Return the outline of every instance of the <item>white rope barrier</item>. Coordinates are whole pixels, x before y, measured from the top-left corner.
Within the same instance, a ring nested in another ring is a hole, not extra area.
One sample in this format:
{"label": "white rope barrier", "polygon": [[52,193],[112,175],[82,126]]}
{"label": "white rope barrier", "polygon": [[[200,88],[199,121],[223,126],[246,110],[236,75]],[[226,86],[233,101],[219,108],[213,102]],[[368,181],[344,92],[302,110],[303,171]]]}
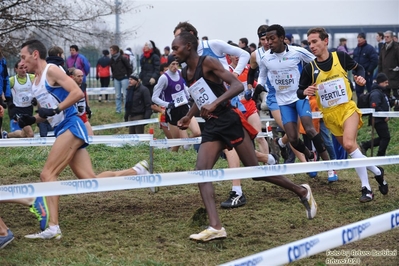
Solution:
{"label": "white rope barrier", "polygon": [[8,185],[0,186],[0,200],[18,199],[21,198],[42,196],[65,195],[129,189],[145,188],[157,186],[171,186],[198,183],[223,181],[237,179],[244,179],[280,175],[285,175],[315,171],[337,170],[375,165],[395,164],[399,162],[399,156],[387,156],[385,157],[378,157],[357,159],[337,160],[317,162],[286,164],[257,166],[236,168],[203,170],[183,172],[164,173],[136,176],[126,176],[109,178],[89,179],[48,182]]}
{"label": "white rope barrier", "polygon": [[[282,265],[326,251],[329,255],[325,261],[327,265],[332,264],[343,264],[347,265],[354,264],[360,264],[359,256],[355,254],[350,254],[343,259],[335,259],[333,251],[328,250],[357,241],[380,233],[394,229],[399,227],[399,209],[386,213],[344,226],[322,233],[271,249],[249,256],[220,265],[222,266],[251,265],[267,266]],[[373,250],[369,256],[397,256],[397,250]]]}
{"label": "white rope barrier", "polygon": [[115,94],[115,88],[113,87],[100,87],[98,88],[88,88],[86,89],[87,95],[92,95],[109,94]]}

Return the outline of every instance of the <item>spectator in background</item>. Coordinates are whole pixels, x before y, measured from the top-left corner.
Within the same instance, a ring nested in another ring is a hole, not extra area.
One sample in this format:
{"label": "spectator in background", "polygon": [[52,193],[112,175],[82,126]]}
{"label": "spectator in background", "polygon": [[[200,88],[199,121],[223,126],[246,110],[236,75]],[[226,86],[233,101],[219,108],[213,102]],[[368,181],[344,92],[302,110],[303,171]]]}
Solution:
{"label": "spectator in background", "polygon": [[136,72],[137,68],[137,61],[136,57],[132,51],[130,47],[128,47],[124,52],[124,53],[128,58],[129,56],[129,60],[131,67],[132,65],[132,73]]}
{"label": "spectator in background", "polygon": [[76,104],[77,109],[78,113],[77,114],[79,117],[83,122],[87,130],[87,132],[89,136],[93,136],[94,134],[91,125],[89,121],[90,118],[92,113],[89,104],[86,90],[87,88],[87,84],[83,82],[83,73],[81,70],[77,69],[71,69],[68,71],[72,74],[72,78],[80,88],[84,94],[84,98],[83,96]]}
{"label": "spectator in background", "polygon": [[238,46],[249,53],[251,53],[251,51],[249,47],[248,46],[248,39],[244,37],[245,38],[240,38],[239,41]]}
{"label": "spectator in background", "polygon": [[203,36],[202,39],[203,40],[208,40],[208,37],[207,36]]}
{"label": "spectator in background", "polygon": [[48,57],[46,58],[46,62],[54,64],[58,66],[65,72],[67,72],[67,69],[65,65],[64,54],[64,52],[62,48],[58,46],[52,46],[48,51]]}
{"label": "spectator in background", "polygon": [[349,52],[348,48],[347,47],[347,39],[345,38],[340,38],[339,41],[339,46],[338,46],[336,51],[341,51],[346,53],[350,55],[354,53],[353,52]]}
{"label": "spectator in background", "polygon": [[309,46],[309,44],[307,40],[302,40],[301,43],[301,47],[302,47],[309,51],[310,52],[311,52]]}
{"label": "spectator in background", "polygon": [[251,43],[249,46],[251,52],[250,53],[254,52],[257,48],[256,44],[255,43]]}
{"label": "spectator in background", "polygon": [[285,37],[284,42],[288,45],[297,46],[301,46],[295,43],[294,38],[292,34],[286,34]]}
{"label": "spectator in background", "polygon": [[86,82],[86,78],[90,73],[90,67],[91,67],[89,62],[85,56],[79,53],[79,49],[77,45],[71,45],[70,47],[70,51],[71,55],[67,58],[66,63],[66,65],[67,69],[72,68],[80,69],[84,74],[83,82]]}
{"label": "spectator in background", "polygon": [[140,58],[141,71],[139,77],[143,85],[149,89],[151,97],[152,96],[154,87],[160,75],[160,59],[158,55],[154,52],[154,48],[151,41],[147,41],[144,45],[143,49],[143,53]]}
{"label": "spectator in background", "polygon": [[157,55],[158,55],[159,59],[161,56],[160,50],[156,47],[156,46],[154,41],[150,40],[149,42],[151,43],[153,48],[153,52]]}
{"label": "spectator in background", "polygon": [[358,99],[360,95],[364,93],[365,87],[370,93],[372,84],[374,71],[378,64],[378,55],[373,46],[367,43],[365,33],[360,32],[357,37],[358,44],[353,53],[353,57],[354,61],[358,62],[365,70],[365,77],[366,82],[365,86],[361,86],[358,84],[356,84],[355,88]]}
{"label": "spectator in background", "polygon": [[384,41],[384,33],[382,32],[377,32],[376,39],[377,43],[376,50],[378,54],[379,54],[385,42]]}
{"label": "spectator in background", "polygon": [[110,47],[111,59],[111,63],[112,77],[114,81],[115,92],[116,106],[116,112],[121,114],[122,108],[122,95],[124,103],[126,103],[126,89],[128,86],[128,78],[132,73],[132,68],[128,59],[120,53],[120,49],[117,45],[113,45]]}
{"label": "spectator in background", "polygon": [[[383,73],[379,73],[376,78],[376,83],[373,83],[372,89],[370,93],[369,99],[370,107],[375,109],[375,111],[385,112],[390,110],[390,104],[386,95],[384,91],[388,85],[388,77]],[[373,140],[373,147],[379,147],[377,154],[377,156],[385,156],[390,140],[390,133],[388,125],[389,117],[374,117],[374,127],[378,135],[378,137]],[[371,147],[372,140],[361,143],[362,153],[366,155],[367,150]]]}
{"label": "spectator in background", "polygon": [[[386,92],[389,98],[392,90],[394,96],[399,100],[399,92],[398,94],[399,84],[399,43],[393,41],[393,35],[392,31],[386,31],[384,34],[385,43],[382,49],[380,50],[378,66],[378,73],[383,73],[387,75],[389,83]],[[399,111],[399,109],[396,105],[394,108],[395,111]]]}
{"label": "spectator in background", "polygon": [[[148,88],[142,85],[137,74],[132,74],[129,78],[129,86],[127,89],[127,94],[125,108],[125,115],[124,117],[125,121],[133,121],[145,119],[149,119],[152,113],[151,104],[151,97]],[[129,134],[143,134],[145,125],[138,125],[136,126],[129,126]]]}
{"label": "spectator in background", "polygon": [[[111,64],[111,60],[109,57],[109,51],[107,50],[103,50],[102,52],[103,56],[102,57],[98,59],[96,69],[96,80],[100,80],[100,84],[101,88],[105,88],[109,87],[111,74],[110,72]],[[102,100],[102,95],[100,94],[97,101],[101,102]],[[105,101],[108,102],[108,94],[105,94]]]}
{"label": "spectator in background", "polygon": [[392,35],[394,36],[392,37],[394,42],[398,42],[398,37],[396,35]]}
{"label": "spectator in background", "polygon": [[168,61],[168,57],[170,53],[170,48],[171,47],[167,46],[164,49],[164,53],[161,57],[160,60],[160,64],[164,64],[166,63],[167,65]]}

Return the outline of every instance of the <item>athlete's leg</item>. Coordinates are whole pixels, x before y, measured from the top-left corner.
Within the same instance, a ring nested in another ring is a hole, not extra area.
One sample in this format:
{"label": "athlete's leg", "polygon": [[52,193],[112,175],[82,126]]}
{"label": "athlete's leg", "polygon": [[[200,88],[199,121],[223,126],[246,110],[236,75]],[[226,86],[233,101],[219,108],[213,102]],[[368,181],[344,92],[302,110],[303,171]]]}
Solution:
{"label": "athlete's leg", "polygon": [[[63,133],[57,137],[51,149],[40,176],[42,182],[47,182],[56,181],[59,175],[71,161],[75,155],[76,151],[82,146],[84,142],[80,139],[75,136],[68,130]],[[47,199],[47,203],[50,214],[49,225],[58,225],[58,210],[59,196],[48,196]]]}
{"label": "athlete's leg", "polygon": [[[206,142],[201,144],[198,153],[197,157],[196,170],[212,169],[218,159],[223,148],[223,144],[218,141],[213,141],[211,142]],[[205,183],[200,183],[198,184],[202,199],[206,209],[209,218],[210,226],[215,229],[220,230],[222,226],[217,212],[215,201],[215,197],[213,184],[210,181]]]}

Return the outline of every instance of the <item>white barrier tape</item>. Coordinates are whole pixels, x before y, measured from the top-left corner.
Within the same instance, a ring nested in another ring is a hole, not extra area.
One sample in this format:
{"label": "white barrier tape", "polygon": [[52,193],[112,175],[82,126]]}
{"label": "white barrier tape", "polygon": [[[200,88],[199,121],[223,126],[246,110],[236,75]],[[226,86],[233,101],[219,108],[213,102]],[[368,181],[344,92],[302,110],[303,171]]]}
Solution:
{"label": "white barrier tape", "polygon": [[[153,134],[125,134],[123,135],[107,135],[89,136],[89,143],[92,144],[135,144],[139,142],[147,141],[147,142],[153,139]],[[44,138],[41,137],[37,138],[20,138],[0,139],[0,147],[16,147],[37,146],[49,146],[53,145],[55,141],[55,137],[48,137]]]}
{"label": "white barrier tape", "polygon": [[373,113],[373,117],[399,117],[399,112],[391,111],[387,112],[375,112]]}
{"label": "white barrier tape", "polygon": [[[187,138],[167,139],[155,139],[150,141],[150,146],[155,147],[162,148],[166,148],[170,147],[179,146],[190,144],[200,144],[202,139],[201,137],[196,137],[198,138]],[[267,137],[272,138],[273,134],[272,132],[259,132],[257,136],[257,138]]]}
{"label": "white barrier tape", "polygon": [[[395,228],[399,228],[399,209],[387,213],[344,226],[322,233],[271,249],[249,256],[220,265],[223,266],[252,265],[266,265],[264,266],[282,265],[326,251],[327,256],[326,265],[333,264],[360,264],[359,255],[356,255],[355,250],[350,251],[344,254],[345,250],[330,251],[330,249],[344,245],[375,235]],[[375,253],[368,256],[397,256],[397,250],[388,251],[386,250],[380,251],[375,249]],[[345,257],[345,260],[340,260],[344,263],[333,263],[334,257]],[[376,252],[385,252],[383,255]],[[331,261],[329,264],[329,258]]]}
{"label": "white barrier tape", "polygon": [[157,123],[159,122],[158,118],[150,118],[152,119],[147,119],[132,121],[124,122],[109,124],[102,125],[92,126],[92,130],[95,131],[107,129],[118,128],[129,126],[144,125],[148,124]]}
{"label": "white barrier tape", "polygon": [[371,108],[362,108],[359,110],[363,113],[361,114],[373,114],[375,111],[375,109]]}
{"label": "white barrier tape", "polygon": [[316,162],[272,165],[222,169],[201,170],[195,171],[155,174],[139,176],[129,176],[109,178],[74,180],[50,182],[9,185],[0,186],[0,200],[16,199],[30,197],[61,195],[75,194],[128,189],[146,188],[157,186],[170,186],[197,183],[223,181],[237,179],[242,179],[281,175],[286,175],[300,173],[305,173],[311,171],[321,171],[345,169],[373,165],[378,165],[395,164],[399,162],[399,156],[388,156],[384,157],[378,157],[357,159],[339,160]]}
{"label": "white barrier tape", "polygon": [[86,89],[87,95],[92,95],[109,94],[115,94],[115,88],[113,87],[102,87],[100,88],[88,88]]}

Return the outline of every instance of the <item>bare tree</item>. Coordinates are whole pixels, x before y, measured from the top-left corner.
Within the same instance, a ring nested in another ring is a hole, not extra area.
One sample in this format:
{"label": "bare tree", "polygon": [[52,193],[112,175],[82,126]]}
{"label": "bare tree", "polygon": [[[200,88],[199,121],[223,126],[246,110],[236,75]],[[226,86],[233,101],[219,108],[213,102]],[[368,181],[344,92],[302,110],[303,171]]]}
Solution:
{"label": "bare tree", "polygon": [[[119,14],[133,12],[143,8],[154,8],[150,5],[132,5],[132,1],[122,3],[116,11],[113,0],[0,0],[0,49],[7,54],[14,54],[18,51],[18,47],[26,40],[32,38],[37,38],[53,44],[66,41],[71,42],[78,40],[82,44],[90,44],[94,46],[98,43],[110,42],[115,39],[115,33],[109,29],[103,18],[106,16],[113,15],[117,10]],[[121,33],[121,37],[134,33],[138,28],[134,28]]]}

